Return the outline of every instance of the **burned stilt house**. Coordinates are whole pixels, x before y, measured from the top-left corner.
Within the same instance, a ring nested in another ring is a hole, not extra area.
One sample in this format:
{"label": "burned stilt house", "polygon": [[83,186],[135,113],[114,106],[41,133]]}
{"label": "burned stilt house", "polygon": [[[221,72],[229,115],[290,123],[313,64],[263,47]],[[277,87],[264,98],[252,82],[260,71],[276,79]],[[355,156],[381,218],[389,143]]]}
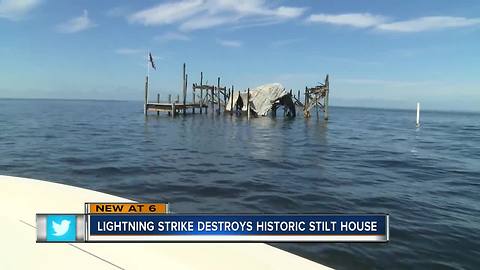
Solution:
{"label": "burned stilt house", "polygon": [[277,83],[273,83],[271,84],[267,84],[242,92],[235,93],[228,99],[225,110],[230,112],[234,112],[238,113],[245,112],[254,116],[267,116],[270,111],[272,115],[276,115],[276,112],[279,107],[284,107],[285,115],[294,117],[296,114],[295,104],[292,97],[291,93],[287,92],[281,84]]}

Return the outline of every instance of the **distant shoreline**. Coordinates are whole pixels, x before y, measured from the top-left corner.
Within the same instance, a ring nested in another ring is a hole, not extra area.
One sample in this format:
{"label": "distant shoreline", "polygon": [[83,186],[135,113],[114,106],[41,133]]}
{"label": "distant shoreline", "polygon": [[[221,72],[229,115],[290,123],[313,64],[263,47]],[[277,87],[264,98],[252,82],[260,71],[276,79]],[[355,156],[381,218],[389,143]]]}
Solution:
{"label": "distant shoreline", "polygon": [[[79,99],[57,98],[16,98],[0,97],[0,100],[6,100],[19,101],[28,100],[51,101],[56,101],[79,102],[139,102],[144,103],[140,100],[104,99]],[[407,108],[393,108],[377,107],[359,106],[337,105],[330,105],[331,107],[340,108],[366,109],[380,110],[403,111],[415,111],[415,107],[413,105],[411,109]],[[452,113],[458,113],[479,114],[480,111],[470,110],[451,110],[427,109],[423,109],[422,112],[429,112]]]}

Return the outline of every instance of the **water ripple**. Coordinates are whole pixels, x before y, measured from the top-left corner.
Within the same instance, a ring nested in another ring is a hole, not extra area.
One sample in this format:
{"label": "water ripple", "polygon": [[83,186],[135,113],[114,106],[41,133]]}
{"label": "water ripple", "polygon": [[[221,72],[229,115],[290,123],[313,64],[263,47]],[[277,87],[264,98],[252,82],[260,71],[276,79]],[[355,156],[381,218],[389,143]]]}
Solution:
{"label": "water ripple", "polygon": [[299,118],[292,120],[261,118],[248,122],[243,118],[207,114],[173,118],[153,115],[145,119],[140,102],[57,101],[47,100],[0,100],[0,173],[42,179],[85,187],[141,201],[169,201],[174,212],[311,213],[389,213],[391,217],[391,241],[387,244],[274,244],[282,248],[339,269],[478,269],[480,253],[478,248],[480,220],[479,188],[480,182],[480,123],[478,114],[423,112],[423,126],[416,130],[414,126],[415,111],[358,109],[332,107],[330,121]]}

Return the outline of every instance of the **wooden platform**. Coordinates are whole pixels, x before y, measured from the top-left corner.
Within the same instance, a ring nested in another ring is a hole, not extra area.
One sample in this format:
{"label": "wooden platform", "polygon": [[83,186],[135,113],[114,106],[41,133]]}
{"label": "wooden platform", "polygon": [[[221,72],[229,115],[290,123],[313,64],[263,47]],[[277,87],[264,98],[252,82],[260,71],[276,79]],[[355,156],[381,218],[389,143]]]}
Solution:
{"label": "wooden platform", "polygon": [[147,103],[146,106],[146,110],[149,112],[171,112],[169,113],[175,112],[176,114],[180,111],[197,108],[207,108],[209,107],[205,104],[193,103],[185,103],[187,104],[179,103],[170,103],[166,102],[164,103],[160,102],[162,103]]}

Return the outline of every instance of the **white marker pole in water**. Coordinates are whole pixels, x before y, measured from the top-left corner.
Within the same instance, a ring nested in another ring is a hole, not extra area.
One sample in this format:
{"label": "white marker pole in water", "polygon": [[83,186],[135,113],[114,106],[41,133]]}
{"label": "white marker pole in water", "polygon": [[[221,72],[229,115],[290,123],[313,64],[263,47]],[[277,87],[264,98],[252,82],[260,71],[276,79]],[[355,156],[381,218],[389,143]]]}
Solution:
{"label": "white marker pole in water", "polygon": [[417,108],[416,121],[416,125],[418,128],[420,124],[419,119],[420,121],[420,104],[421,103],[417,102]]}

